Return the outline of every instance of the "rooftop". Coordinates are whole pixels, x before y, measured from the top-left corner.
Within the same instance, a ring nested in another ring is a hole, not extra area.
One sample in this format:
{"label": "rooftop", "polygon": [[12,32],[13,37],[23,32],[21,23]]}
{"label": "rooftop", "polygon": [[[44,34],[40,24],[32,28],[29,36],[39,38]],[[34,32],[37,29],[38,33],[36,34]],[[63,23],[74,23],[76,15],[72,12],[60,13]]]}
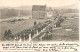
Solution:
{"label": "rooftop", "polygon": [[42,11],[45,11],[46,9],[46,5],[33,5],[32,7],[32,11],[40,11],[38,10]]}

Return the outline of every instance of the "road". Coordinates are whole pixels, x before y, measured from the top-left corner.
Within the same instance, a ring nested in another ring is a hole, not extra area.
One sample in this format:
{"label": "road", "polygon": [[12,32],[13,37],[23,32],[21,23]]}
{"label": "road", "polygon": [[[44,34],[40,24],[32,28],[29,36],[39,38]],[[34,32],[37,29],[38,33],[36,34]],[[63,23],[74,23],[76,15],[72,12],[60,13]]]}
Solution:
{"label": "road", "polygon": [[56,23],[58,20],[58,18],[52,22],[45,28],[44,27],[44,31],[43,29],[39,34],[34,36],[32,39],[32,41],[34,41],[37,40],[35,41],[41,40],[42,37],[46,35],[44,34],[47,30],[49,27],[53,27]]}

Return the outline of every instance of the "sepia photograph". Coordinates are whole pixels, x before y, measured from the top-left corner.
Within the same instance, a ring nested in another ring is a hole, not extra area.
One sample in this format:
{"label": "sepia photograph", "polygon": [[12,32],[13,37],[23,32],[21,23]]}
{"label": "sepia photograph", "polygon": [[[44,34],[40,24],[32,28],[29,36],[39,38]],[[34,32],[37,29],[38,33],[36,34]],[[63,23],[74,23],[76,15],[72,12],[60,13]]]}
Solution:
{"label": "sepia photograph", "polygon": [[[13,51],[1,51],[1,52],[13,52]],[[15,51],[15,52],[26,52],[26,51]],[[64,51],[54,51],[54,52],[64,52]],[[44,52],[50,52],[50,51],[44,51]],[[34,52],[39,52],[39,51],[34,51]],[[77,52],[77,51],[73,51],[73,52]],[[65,51],[65,52],[68,52],[68,51]],[[71,50],[70,52],[72,52]],[[33,51],[32,51],[33,52]],[[43,51],[42,51],[43,52]],[[51,51],[52,52],[52,51]]]}
{"label": "sepia photograph", "polygon": [[39,41],[37,42],[44,41],[75,41],[75,42],[79,41],[79,1],[77,0],[0,0],[0,42],[5,41],[15,41],[19,42],[26,41],[24,42],[29,41]]}

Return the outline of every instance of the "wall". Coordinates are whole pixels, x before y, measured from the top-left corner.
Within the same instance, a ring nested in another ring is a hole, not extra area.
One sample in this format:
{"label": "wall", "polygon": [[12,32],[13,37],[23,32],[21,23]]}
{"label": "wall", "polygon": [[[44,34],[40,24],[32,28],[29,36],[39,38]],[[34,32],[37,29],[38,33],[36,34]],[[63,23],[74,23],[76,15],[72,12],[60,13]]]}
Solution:
{"label": "wall", "polygon": [[46,17],[46,12],[44,11],[32,11],[32,18],[35,19],[40,19],[38,18],[42,19]]}

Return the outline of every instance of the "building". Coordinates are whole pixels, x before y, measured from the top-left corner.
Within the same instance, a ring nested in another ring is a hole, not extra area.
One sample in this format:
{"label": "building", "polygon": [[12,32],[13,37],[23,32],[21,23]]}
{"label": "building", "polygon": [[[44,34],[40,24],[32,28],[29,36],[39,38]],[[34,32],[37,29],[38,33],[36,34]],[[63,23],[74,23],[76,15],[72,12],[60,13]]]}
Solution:
{"label": "building", "polygon": [[53,11],[51,7],[50,6],[47,10],[47,18],[51,18],[53,15]]}
{"label": "building", "polygon": [[35,19],[45,19],[46,17],[46,5],[33,5],[32,8],[32,18]]}

